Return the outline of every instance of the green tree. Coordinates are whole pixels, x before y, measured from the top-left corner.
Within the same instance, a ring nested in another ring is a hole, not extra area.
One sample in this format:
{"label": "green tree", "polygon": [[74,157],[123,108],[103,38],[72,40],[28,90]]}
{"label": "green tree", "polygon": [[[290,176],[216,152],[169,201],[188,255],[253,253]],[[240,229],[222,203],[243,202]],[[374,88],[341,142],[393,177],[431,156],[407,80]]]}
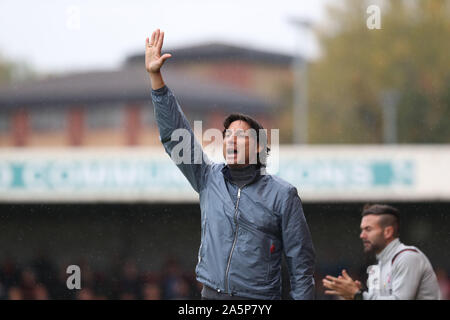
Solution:
{"label": "green tree", "polygon": [[5,58],[0,54],[0,86],[8,84],[14,82],[22,82],[20,81],[35,79],[37,75],[29,64],[25,62],[19,61],[11,61]]}
{"label": "green tree", "polygon": [[7,83],[9,83],[11,80],[12,82],[13,75],[12,77],[13,71],[13,66],[12,64],[7,62],[3,59],[2,59],[0,55],[0,85]]}
{"label": "green tree", "polygon": [[344,0],[339,7],[330,7],[324,31],[318,31],[322,52],[321,58],[312,64],[310,70],[310,143],[381,143],[383,139],[383,117],[381,105],[381,95],[388,90],[393,90],[398,93],[397,123],[398,127],[398,143],[450,143],[450,2],[445,0],[394,0],[381,2],[381,29],[370,30],[366,23],[369,16],[366,11],[372,1]]}

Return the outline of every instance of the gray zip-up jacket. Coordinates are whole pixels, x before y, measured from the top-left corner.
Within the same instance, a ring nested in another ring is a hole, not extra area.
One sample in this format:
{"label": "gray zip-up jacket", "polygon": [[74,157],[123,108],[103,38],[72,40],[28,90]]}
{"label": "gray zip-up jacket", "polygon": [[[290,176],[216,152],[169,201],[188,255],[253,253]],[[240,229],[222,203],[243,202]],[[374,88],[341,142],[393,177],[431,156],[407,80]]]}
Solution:
{"label": "gray zip-up jacket", "polygon": [[367,286],[369,291],[363,293],[363,300],[440,300],[440,291],[436,276],[430,263],[426,256],[417,248],[412,246],[407,246],[401,243],[399,239],[395,239],[386,246],[381,253],[377,255],[378,264],[369,266],[367,270],[368,274]]}
{"label": "gray zip-up jacket", "polygon": [[[192,130],[175,97],[167,86],[157,90],[152,90],[152,98],[161,141],[169,156],[180,141],[170,138],[176,129],[185,129],[191,146],[189,158],[191,164],[183,162],[177,165],[199,195],[201,212],[201,241],[196,270],[197,280],[220,293],[255,299],[281,299],[281,260],[284,252],[290,273],[291,295],[293,299],[314,299],[314,282],[313,278],[315,255],[309,229],[302,208],[302,204],[295,187],[275,176],[267,175],[258,175],[253,182],[240,188],[233,184],[227,176],[227,166],[223,163],[212,163],[203,152],[195,138]],[[201,161],[193,156],[198,154],[202,157]]]}

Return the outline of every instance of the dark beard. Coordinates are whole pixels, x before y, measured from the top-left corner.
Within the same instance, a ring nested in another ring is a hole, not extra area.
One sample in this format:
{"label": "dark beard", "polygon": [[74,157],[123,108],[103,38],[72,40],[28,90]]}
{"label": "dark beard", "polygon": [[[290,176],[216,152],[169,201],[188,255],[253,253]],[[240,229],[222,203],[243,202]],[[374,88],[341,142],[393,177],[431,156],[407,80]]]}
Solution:
{"label": "dark beard", "polygon": [[371,244],[371,246],[369,250],[366,250],[363,243],[363,248],[364,254],[366,259],[373,261],[376,261],[376,253],[379,249],[379,247],[377,245]]}

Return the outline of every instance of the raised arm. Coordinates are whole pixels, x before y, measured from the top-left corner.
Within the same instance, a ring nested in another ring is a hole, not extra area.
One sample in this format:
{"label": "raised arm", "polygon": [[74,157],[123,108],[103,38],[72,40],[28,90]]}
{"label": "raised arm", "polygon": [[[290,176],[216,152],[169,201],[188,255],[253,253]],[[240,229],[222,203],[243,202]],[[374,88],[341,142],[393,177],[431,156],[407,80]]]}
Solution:
{"label": "raised arm", "polygon": [[190,125],[173,93],[164,83],[160,70],[163,64],[172,55],[168,54],[161,55],[161,50],[164,38],[164,33],[157,30],[153,34],[150,41],[147,37],[146,44],[146,69],[150,76],[152,91],[152,99],[154,107],[154,111],[160,135],[160,139],[166,151],[184,175],[188,180],[195,191],[200,192],[205,184],[205,181],[210,168],[210,162],[207,157],[203,152],[201,146],[196,139]]}

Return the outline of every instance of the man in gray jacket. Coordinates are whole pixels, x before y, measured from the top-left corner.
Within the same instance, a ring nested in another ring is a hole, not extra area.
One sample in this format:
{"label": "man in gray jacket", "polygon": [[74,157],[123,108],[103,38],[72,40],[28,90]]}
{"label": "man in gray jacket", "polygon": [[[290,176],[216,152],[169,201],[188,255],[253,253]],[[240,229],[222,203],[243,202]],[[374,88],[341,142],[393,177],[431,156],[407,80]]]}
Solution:
{"label": "man in gray jacket", "polygon": [[339,296],[345,299],[374,300],[440,300],[440,291],[435,273],[427,257],[416,247],[403,245],[399,239],[399,223],[398,210],[391,206],[375,204],[376,205],[367,205],[363,208],[360,237],[363,242],[365,253],[375,253],[379,264],[368,267],[367,291],[363,292],[361,283],[352,279],[344,269],[340,277],[327,276],[323,281],[324,287],[328,289],[325,293]]}
{"label": "man in gray jacket", "polygon": [[[152,98],[161,141],[165,149],[199,195],[201,212],[201,239],[196,270],[197,280],[204,285],[202,292],[202,299],[281,299],[281,261],[284,253],[290,274],[291,296],[295,299],[314,299],[314,271],[315,255],[308,226],[303,213],[302,204],[295,187],[275,176],[264,174],[264,159],[268,149],[263,140],[247,132],[262,129],[258,122],[248,116],[240,114],[234,114],[225,119],[223,137],[223,151],[226,163],[212,163],[201,149],[201,145],[196,141],[193,132],[174,95],[164,82],[160,70],[164,62],[172,56],[168,54],[161,55],[164,34],[158,28],[146,42],[146,69],[150,76],[152,91]],[[173,152],[180,143],[173,136],[176,130],[184,132],[183,143],[189,143],[188,155],[183,147],[183,161],[175,161]],[[249,160],[257,158],[256,164]]]}

